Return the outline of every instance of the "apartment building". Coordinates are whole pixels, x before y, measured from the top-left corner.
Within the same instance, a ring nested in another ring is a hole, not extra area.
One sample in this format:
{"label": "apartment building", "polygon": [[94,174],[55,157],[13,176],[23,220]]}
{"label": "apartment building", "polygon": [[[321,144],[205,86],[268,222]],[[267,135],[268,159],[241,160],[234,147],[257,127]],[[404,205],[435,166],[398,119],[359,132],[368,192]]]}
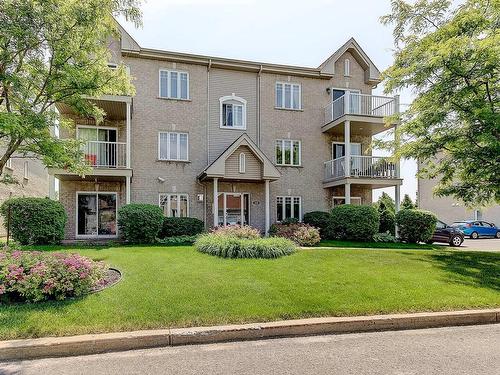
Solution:
{"label": "apartment building", "polygon": [[399,111],[399,98],[372,95],[372,90],[380,81],[380,72],[355,40],[350,39],[317,68],[281,65],[172,52],[143,48],[122,28],[121,39],[109,43],[112,54],[111,68],[122,61],[128,67],[136,89],[135,97],[112,96],[90,99],[106,112],[105,121],[98,125],[91,119],[78,118],[69,107],[58,105],[59,113],[75,119],[76,130],[61,132],[61,137],[76,137],[86,140],[85,156],[94,169],[83,178],[64,170],[49,169],[49,173],[60,181],[59,198],[68,212],[67,239],[112,238],[119,235],[116,223],[117,209],[130,201],[159,205],[167,216],[187,216],[201,219],[210,227],[239,223],[252,225],[266,232],[271,224],[290,217],[301,219],[306,212],[317,210],[326,211],[338,203],[371,204],[372,189],[394,187],[398,203],[400,186],[399,165],[389,159],[372,155],[369,147],[372,137],[397,124],[384,125],[384,118]]}

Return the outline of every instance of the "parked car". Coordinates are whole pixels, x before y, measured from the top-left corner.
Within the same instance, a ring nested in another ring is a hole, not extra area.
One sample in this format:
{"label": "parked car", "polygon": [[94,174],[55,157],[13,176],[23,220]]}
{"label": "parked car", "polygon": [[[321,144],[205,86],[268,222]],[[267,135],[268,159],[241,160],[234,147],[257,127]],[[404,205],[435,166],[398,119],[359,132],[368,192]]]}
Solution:
{"label": "parked car", "polygon": [[443,243],[447,243],[451,246],[457,247],[461,246],[464,240],[464,235],[460,229],[456,227],[450,226],[443,222],[438,220],[436,225],[436,229],[432,237],[428,242],[430,244],[434,242]]}
{"label": "parked car", "polygon": [[483,221],[465,220],[466,221],[456,222],[451,225],[461,230],[464,234],[472,239],[476,239],[480,237],[491,237],[500,238],[500,229],[494,224]]}

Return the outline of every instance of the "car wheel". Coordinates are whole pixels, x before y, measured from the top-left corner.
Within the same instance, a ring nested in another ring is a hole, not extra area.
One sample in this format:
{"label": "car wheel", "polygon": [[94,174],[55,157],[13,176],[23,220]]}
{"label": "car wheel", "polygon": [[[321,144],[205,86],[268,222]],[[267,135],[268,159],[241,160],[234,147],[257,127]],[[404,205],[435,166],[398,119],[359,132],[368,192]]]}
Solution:
{"label": "car wheel", "polygon": [[478,239],[479,237],[478,233],[474,231],[474,232],[471,233],[470,238],[473,239]]}
{"label": "car wheel", "polygon": [[500,231],[498,231],[495,236],[495,238],[500,239]]}
{"label": "car wheel", "polygon": [[449,246],[457,247],[461,246],[461,245],[463,241],[461,237],[457,235],[453,235],[451,239],[449,244],[451,245]]}

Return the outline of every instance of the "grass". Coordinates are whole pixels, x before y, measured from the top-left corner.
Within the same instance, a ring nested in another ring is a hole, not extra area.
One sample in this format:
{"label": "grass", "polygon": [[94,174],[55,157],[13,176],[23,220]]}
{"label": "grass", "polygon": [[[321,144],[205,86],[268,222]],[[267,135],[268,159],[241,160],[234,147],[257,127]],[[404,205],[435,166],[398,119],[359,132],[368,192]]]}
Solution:
{"label": "grass", "polygon": [[443,248],[440,246],[429,244],[416,244],[396,242],[396,243],[369,242],[351,241],[328,240],[323,240],[315,247],[324,247],[347,248],[368,248],[391,249],[434,249]]}
{"label": "grass", "polygon": [[[0,306],[0,339],[10,339],[130,330],[262,321],[321,316],[338,316],[402,312],[496,307],[500,306],[500,253],[403,250],[396,251],[376,250],[316,249],[301,250],[293,255],[273,260],[257,259],[223,259],[199,253],[190,246],[166,247],[117,246],[113,247],[71,247],[69,251],[75,251],[118,268],[123,272],[123,280],[116,285],[99,293],[68,301]],[[39,248],[48,251],[60,248]]]}

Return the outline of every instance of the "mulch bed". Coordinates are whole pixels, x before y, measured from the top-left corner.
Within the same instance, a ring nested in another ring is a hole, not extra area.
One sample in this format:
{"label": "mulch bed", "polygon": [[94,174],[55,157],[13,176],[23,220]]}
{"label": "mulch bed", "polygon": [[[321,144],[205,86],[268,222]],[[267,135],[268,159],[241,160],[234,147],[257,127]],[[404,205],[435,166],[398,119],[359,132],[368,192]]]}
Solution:
{"label": "mulch bed", "polygon": [[92,291],[92,293],[98,292],[103,290],[114,285],[120,281],[122,277],[121,272],[118,270],[113,268],[109,268],[106,273],[104,282],[101,284],[95,287]]}

